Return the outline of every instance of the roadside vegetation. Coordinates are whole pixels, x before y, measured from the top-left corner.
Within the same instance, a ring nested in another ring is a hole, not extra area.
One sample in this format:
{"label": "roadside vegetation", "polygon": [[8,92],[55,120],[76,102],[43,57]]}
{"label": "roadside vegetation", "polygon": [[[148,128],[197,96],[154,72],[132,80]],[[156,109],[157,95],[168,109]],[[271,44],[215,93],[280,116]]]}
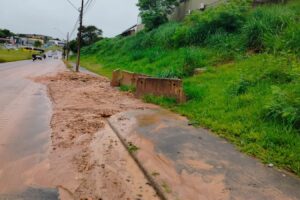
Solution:
{"label": "roadside vegetation", "polygon": [[[209,128],[219,135],[231,141],[241,150],[260,159],[265,163],[270,163],[300,175],[300,24],[300,2],[296,0],[283,4],[262,6],[254,8],[246,1],[232,1],[228,3],[204,12],[194,12],[181,23],[170,22],[150,31],[141,32],[134,36],[104,39],[88,47],[84,48],[82,52],[83,66],[97,73],[108,75],[116,68],[147,74],[158,77],[182,78],[184,82],[184,89],[189,101],[183,104],[177,104],[171,99],[150,97],[145,97],[146,101],[161,105],[188,117],[193,123]],[[205,72],[200,75],[194,75],[195,68],[206,68]]]}
{"label": "roadside vegetation", "polygon": [[32,52],[24,50],[14,50],[0,49],[0,63],[9,62],[11,62],[15,61],[31,59],[32,53]]}

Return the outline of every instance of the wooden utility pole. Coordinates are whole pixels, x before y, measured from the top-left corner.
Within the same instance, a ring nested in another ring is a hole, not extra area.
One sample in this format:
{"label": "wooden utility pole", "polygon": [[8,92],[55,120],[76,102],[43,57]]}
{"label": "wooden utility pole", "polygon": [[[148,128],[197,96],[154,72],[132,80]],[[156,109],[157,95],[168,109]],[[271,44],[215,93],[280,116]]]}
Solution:
{"label": "wooden utility pole", "polygon": [[67,47],[66,52],[66,58],[68,62],[69,58],[69,31],[67,34],[67,40],[66,49]]}
{"label": "wooden utility pole", "polygon": [[80,12],[80,23],[78,33],[77,44],[78,42],[77,46],[78,44],[77,56],[76,71],[77,72],[79,72],[80,61],[80,57],[81,43],[82,28],[83,14],[84,4],[84,0],[82,0],[82,2]]}

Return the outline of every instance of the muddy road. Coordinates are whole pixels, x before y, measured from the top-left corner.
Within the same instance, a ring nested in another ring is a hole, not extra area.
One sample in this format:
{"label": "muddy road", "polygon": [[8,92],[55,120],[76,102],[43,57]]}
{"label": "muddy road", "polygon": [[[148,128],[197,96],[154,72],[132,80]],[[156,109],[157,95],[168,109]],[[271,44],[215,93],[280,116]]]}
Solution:
{"label": "muddy road", "polygon": [[33,199],[120,199],[158,199],[154,190],[149,183],[112,130],[107,125],[106,118],[119,112],[134,109],[140,110],[153,107],[145,104],[130,95],[111,88],[107,79],[85,74],[77,74],[67,71],[61,61],[49,60],[51,61],[35,62],[27,61],[4,64],[0,65],[0,135],[0,199]]}

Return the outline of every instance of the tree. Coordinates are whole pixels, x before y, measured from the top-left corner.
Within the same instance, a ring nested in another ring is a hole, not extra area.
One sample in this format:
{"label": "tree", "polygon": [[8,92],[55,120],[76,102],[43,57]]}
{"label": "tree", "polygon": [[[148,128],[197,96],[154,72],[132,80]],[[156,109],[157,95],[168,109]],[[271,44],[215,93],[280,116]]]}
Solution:
{"label": "tree", "polygon": [[[83,26],[82,29],[82,39],[81,37],[82,43],[82,47],[91,45],[92,44],[102,39],[102,30],[97,28],[98,27],[92,26]],[[77,50],[77,40],[73,40],[69,42],[69,47],[72,52],[76,52]]]}
{"label": "tree", "polygon": [[13,33],[6,29],[0,29],[0,37],[3,38],[10,37],[14,35]]}
{"label": "tree", "polygon": [[37,39],[34,43],[34,47],[41,47],[42,46],[42,42],[38,40]]}
{"label": "tree", "polygon": [[92,44],[96,42],[101,39],[102,39],[102,32],[103,34],[102,30],[97,28],[98,27],[92,26],[83,26],[82,29],[82,36],[83,46],[87,46]]}
{"label": "tree", "polygon": [[168,15],[172,13],[175,7],[179,5],[180,0],[139,0],[138,4],[136,5],[138,6],[140,11],[140,15],[142,19],[142,22],[145,26],[146,30],[151,30],[168,21]]}
{"label": "tree", "polygon": [[69,43],[69,47],[72,52],[76,52],[77,50],[77,40],[71,40]]}

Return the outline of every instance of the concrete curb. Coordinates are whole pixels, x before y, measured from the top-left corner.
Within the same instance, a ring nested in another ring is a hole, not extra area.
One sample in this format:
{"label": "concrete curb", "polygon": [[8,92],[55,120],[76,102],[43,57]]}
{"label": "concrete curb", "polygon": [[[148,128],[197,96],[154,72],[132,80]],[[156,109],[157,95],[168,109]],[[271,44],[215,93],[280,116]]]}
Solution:
{"label": "concrete curb", "polygon": [[161,200],[168,200],[164,193],[162,188],[153,178],[149,172],[145,169],[143,165],[139,160],[136,155],[128,150],[128,147],[126,142],[119,132],[108,119],[106,120],[110,127],[115,133],[121,142],[122,144],[133,159],[142,172],[149,182],[156,192],[158,196]]}

